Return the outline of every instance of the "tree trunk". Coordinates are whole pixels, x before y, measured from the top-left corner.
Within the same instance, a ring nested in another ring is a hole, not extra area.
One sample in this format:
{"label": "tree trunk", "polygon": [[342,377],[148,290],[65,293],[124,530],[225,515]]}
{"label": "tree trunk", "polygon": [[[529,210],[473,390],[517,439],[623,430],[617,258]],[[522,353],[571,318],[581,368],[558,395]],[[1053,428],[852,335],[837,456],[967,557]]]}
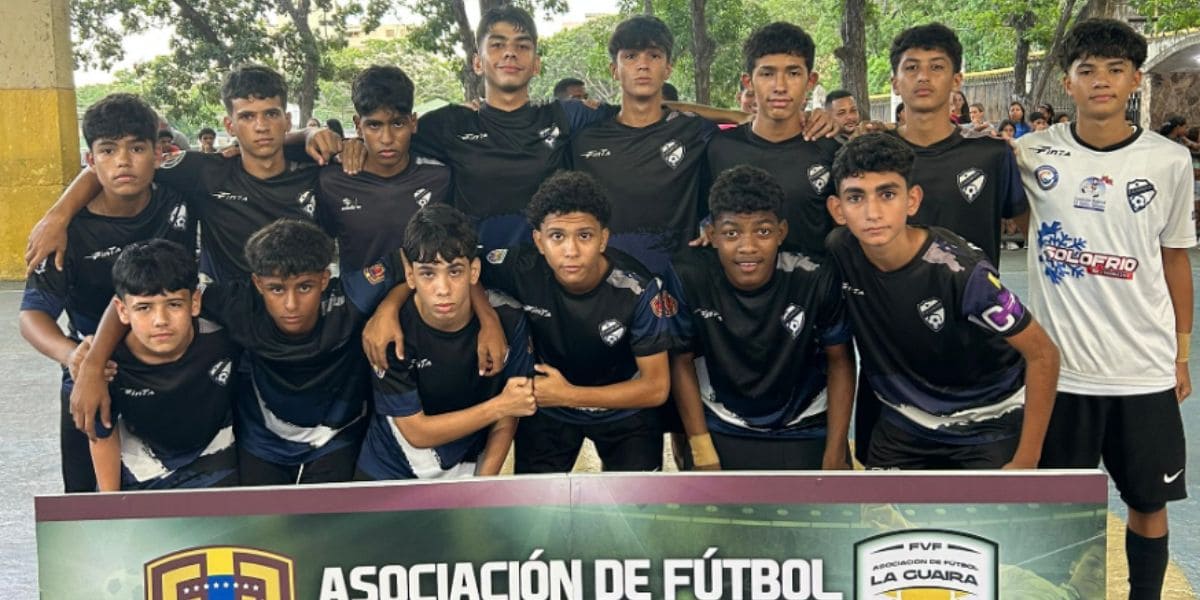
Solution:
{"label": "tree trunk", "polygon": [[1078,19],[1081,20],[1092,18],[1115,18],[1118,12],[1119,4],[1118,0],[1087,0],[1080,12]]}
{"label": "tree trunk", "polygon": [[1057,74],[1057,66],[1062,47],[1062,40],[1076,0],[1066,0],[1065,4],[1054,34],[1050,48],[1045,54],[1040,68],[1034,83],[1033,92],[1031,96],[1031,105],[1036,106],[1040,103],[1049,81]]}
{"label": "tree trunk", "polygon": [[706,11],[707,0],[690,0],[693,29],[692,34],[692,50],[695,64],[694,75],[696,100],[697,104],[710,104],[711,67],[715,57],[715,43],[709,36],[707,32]]}
{"label": "tree trunk", "polygon": [[231,67],[229,60],[230,52],[228,47],[212,27],[207,17],[203,15],[187,0],[173,0],[173,4],[179,9],[180,16],[199,31],[204,41],[223,51],[216,53],[217,66],[219,71],[228,71]]}
{"label": "tree trunk", "polygon": [[1015,29],[1017,39],[1015,51],[1013,78],[1013,98],[1024,103],[1028,111],[1028,91],[1026,85],[1026,80],[1028,71],[1030,44],[1027,38],[1028,31],[1033,27],[1035,16],[1030,10],[1020,14],[1011,16],[1007,23]]}
{"label": "tree trunk", "polygon": [[867,0],[843,0],[843,16],[840,27],[844,45],[836,49],[834,53],[838,60],[842,76],[843,87],[854,96],[858,105],[860,114],[870,116],[870,106],[865,45]]}
{"label": "tree trunk", "polygon": [[296,101],[299,107],[298,124],[306,124],[312,114],[318,89],[318,71],[321,59],[320,49],[315,35],[308,22],[311,7],[310,0],[279,0],[279,6],[291,18],[301,42],[303,58],[300,87],[296,92]]}
{"label": "tree trunk", "polygon": [[[457,25],[459,40],[465,55],[465,63],[460,72],[460,80],[463,85],[465,100],[484,98],[485,90],[483,78],[474,72],[473,60],[478,51],[474,33],[467,16],[464,0],[452,0],[452,9]],[[481,11],[486,9],[481,4]]]}
{"label": "tree trunk", "polygon": [[652,16],[654,15],[653,2],[652,0],[643,0],[642,4],[643,6],[643,14]]}

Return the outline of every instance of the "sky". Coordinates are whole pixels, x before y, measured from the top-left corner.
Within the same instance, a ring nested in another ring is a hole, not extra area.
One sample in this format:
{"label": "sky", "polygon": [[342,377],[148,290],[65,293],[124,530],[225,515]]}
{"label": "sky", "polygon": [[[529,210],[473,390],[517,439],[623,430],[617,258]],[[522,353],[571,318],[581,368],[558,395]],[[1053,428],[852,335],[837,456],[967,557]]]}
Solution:
{"label": "sky", "polygon": [[[168,52],[173,30],[168,28],[151,29],[145,33],[127,37],[123,43],[126,58],[107,71],[76,70],[74,74],[76,86],[110,82],[114,73]],[[570,0],[568,12],[548,20],[540,20],[538,24],[539,34],[543,36],[551,35],[562,29],[564,24],[582,22],[588,14],[605,13],[614,13],[618,11],[617,0]],[[473,24],[477,21],[479,15],[478,0],[466,0],[467,9]],[[402,15],[390,14],[383,19],[387,22],[405,22]]]}

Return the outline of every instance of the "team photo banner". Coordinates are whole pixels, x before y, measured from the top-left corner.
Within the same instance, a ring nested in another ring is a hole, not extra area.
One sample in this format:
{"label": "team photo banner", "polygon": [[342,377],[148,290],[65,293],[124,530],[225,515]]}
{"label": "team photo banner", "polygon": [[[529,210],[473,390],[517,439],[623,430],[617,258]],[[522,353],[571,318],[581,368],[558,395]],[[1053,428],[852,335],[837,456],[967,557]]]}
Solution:
{"label": "team photo banner", "polygon": [[51,496],[35,498],[40,597],[58,600],[442,600],[877,599],[930,598],[943,599],[1052,598],[1068,586],[1083,598],[1104,597],[1104,545],[1107,509],[1105,477],[1097,471],[1012,473],[863,472],[839,474],[615,474],[485,478],[441,483],[416,482]]}

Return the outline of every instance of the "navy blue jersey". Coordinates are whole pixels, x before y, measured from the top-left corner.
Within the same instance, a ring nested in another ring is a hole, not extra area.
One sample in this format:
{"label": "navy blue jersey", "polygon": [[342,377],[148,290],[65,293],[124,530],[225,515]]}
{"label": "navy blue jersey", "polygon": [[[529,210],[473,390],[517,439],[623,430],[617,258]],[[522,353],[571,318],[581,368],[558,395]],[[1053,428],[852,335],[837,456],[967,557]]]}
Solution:
{"label": "navy blue jersey", "polygon": [[244,245],[252,234],[266,225],[280,218],[312,219],[315,211],[315,195],[313,191],[320,170],[308,163],[289,163],[283,173],[268,179],[260,179],[247,173],[240,158],[225,158],[218,154],[204,154],[197,152],[181,152],[168,157],[156,172],[155,180],[172,187],[185,195],[189,205],[201,224],[201,271],[216,281],[249,280],[250,271],[244,255]]}
{"label": "navy blue jersey", "polygon": [[844,315],[840,281],[832,267],[818,265],[802,254],[780,251],[771,280],[761,288],[748,292],[736,289],[725,276],[716,250],[695,248],[678,253],[672,262],[680,281],[679,315],[684,340],[695,357],[697,377],[709,431],[741,436],[808,438],[825,436],[827,360],[822,348],[849,343],[850,333]]}
{"label": "navy blue jersey", "polygon": [[56,319],[66,310],[68,318],[69,336],[75,339],[94,334],[100,319],[114,295],[112,280],[112,267],[125,245],[154,238],[163,238],[194,248],[196,236],[195,223],[190,217],[183,197],[169,188],[154,184],[149,204],[134,217],[113,217],[98,215],[85,208],[72,219],[67,229],[68,245],[62,272],[53,267],[54,256],[45,259],[27,280],[20,310],[39,310]]}
{"label": "navy blue jersey", "polygon": [[[360,444],[367,404],[371,395],[370,369],[362,349],[361,334],[364,323],[390,287],[392,270],[380,264],[380,279],[373,285],[360,284],[358,288],[375,290],[375,296],[347,294],[340,278],[332,279],[322,296],[320,317],[314,331],[297,338],[281,333],[266,310],[263,300],[251,283],[239,281],[207,285],[201,308],[205,316],[225,325],[234,340],[245,348],[249,371],[239,386],[237,419],[239,443],[246,451],[264,460],[278,464],[293,465],[305,463],[350,444]],[[342,275],[347,280],[364,277],[361,271]]]}
{"label": "navy blue jersey", "polygon": [[[235,468],[232,414],[234,391],[233,375],[241,351],[225,330],[211,322],[201,319],[194,322],[194,338],[182,356],[171,363],[149,364],[140,361],[123,342],[114,351],[112,359],[118,366],[117,374],[109,386],[112,414],[120,433],[122,473],[121,489],[158,489],[170,487],[206,487],[230,478]],[[97,433],[103,438],[110,434],[97,421]]]}
{"label": "navy blue jersey", "polygon": [[413,155],[406,170],[392,177],[381,177],[364,171],[354,176],[345,174],[340,165],[331,165],[321,170],[317,190],[316,219],[323,229],[336,239],[338,244],[340,269],[344,272],[362,269],[400,248],[403,244],[405,228],[413,215],[428,203],[446,202],[450,194],[451,170],[439,161]]}
{"label": "navy blue jersey", "polygon": [[[659,280],[634,259],[621,251],[610,248],[603,253],[609,265],[605,278],[595,289],[583,294],[571,294],[558,283],[549,265],[533,246],[492,250],[484,260],[483,283],[513,297],[513,308],[523,309],[528,317],[537,361],[557,368],[571,384],[579,386],[601,386],[628,380],[638,374],[636,358],[660,353],[678,347],[677,301],[661,288]],[[581,424],[615,421],[634,414],[635,410],[548,408],[541,412],[559,420]]]}
{"label": "navy blue jersey", "polygon": [[374,479],[392,479],[462,477],[473,475],[478,457],[486,445],[490,425],[462,438],[433,448],[415,448],[404,436],[394,420],[422,412],[430,416],[467,409],[499,395],[510,377],[531,375],[533,366],[527,323],[522,311],[500,304],[497,292],[491,292],[498,301],[497,309],[510,350],[503,372],[493,377],[480,377],[475,359],[480,324],[473,318],[467,326],[457,332],[445,332],[432,328],[422,320],[414,302],[405,303],[399,314],[405,345],[403,362],[390,353],[388,370],[373,380],[375,409],[358,462],[358,470]]}
{"label": "navy blue jersey", "polygon": [[867,382],[884,405],[883,416],[918,436],[945,443],[958,444],[984,443],[1019,435],[1024,405],[1024,358],[1004,340],[1023,331],[1033,319],[1017,297],[1002,285],[995,270],[980,250],[949,230],[929,227],[927,239],[910,263],[896,271],[882,272],[869,262],[856,238],[844,227],[832,231],[827,246],[843,277],[843,292]]}
{"label": "navy blue jersey", "polygon": [[699,223],[707,211],[701,204],[701,191],[704,179],[706,145],[717,129],[713,123],[689,113],[668,111],[660,121],[646,127],[636,128],[622,124],[615,117],[582,130],[572,141],[574,167],[593,176],[605,190],[612,206],[609,245],[630,254],[654,273],[661,274],[667,267],[671,256],[699,235]]}
{"label": "navy blue jersey", "polygon": [[[831,179],[832,162],[841,144],[831,139],[808,141],[801,135],[779,142],[771,142],[755,134],[750,123],[738,127],[720,132],[710,142],[707,150],[708,170],[711,180],[715,180],[724,170],[744,164],[766,170],[782,188],[785,194],[782,217],[788,221],[788,234],[783,246],[784,250],[800,252],[816,260],[825,256],[824,240],[834,225],[827,208],[827,198],[837,190]],[[708,193],[709,184],[704,187],[704,194]]]}
{"label": "navy blue jersey", "polygon": [[556,101],[541,105],[527,104],[513,111],[503,111],[485,104],[478,111],[458,105],[449,105],[422,116],[412,143],[415,152],[436,158],[450,166],[453,172],[453,205],[476,221],[482,246],[487,250],[528,243],[531,236],[523,211],[542,182],[556,171],[569,167],[568,140],[579,129],[612,113],[613,108],[605,107],[594,110],[577,101]]}

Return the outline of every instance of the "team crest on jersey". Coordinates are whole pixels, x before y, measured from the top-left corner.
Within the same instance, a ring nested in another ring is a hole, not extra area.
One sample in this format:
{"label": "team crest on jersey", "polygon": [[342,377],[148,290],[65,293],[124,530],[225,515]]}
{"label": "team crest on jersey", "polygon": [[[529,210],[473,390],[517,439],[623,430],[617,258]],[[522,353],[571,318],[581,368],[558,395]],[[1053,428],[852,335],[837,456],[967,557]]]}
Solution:
{"label": "team crest on jersey", "polygon": [[45,274],[47,268],[47,264],[49,260],[49,256],[48,258],[43,259],[34,270],[34,275],[41,275]]}
{"label": "team crest on jersey", "polygon": [[685,155],[685,147],[676,140],[672,139],[660,147],[660,154],[662,158],[670,168],[675,169],[680,165]]}
{"label": "team crest on jersey", "polygon": [[315,212],[315,205],[316,201],[314,193],[310,190],[306,190],[300,194],[298,198],[298,202],[306,214],[311,218]]}
{"label": "team crest on jersey", "polygon": [[1135,213],[1139,212],[1147,208],[1156,195],[1156,189],[1153,183],[1145,179],[1135,179],[1128,182],[1126,186],[1127,197],[1131,210]]}
{"label": "team crest on jersey", "polygon": [[432,192],[425,188],[420,188],[414,192],[414,199],[419,207],[423,208],[429,203],[432,198]]}
{"label": "team crest on jersey", "polygon": [[940,332],[943,328],[945,324],[945,310],[942,301],[938,298],[934,297],[919,302],[917,306],[919,314],[929,328],[935,332]]}
{"label": "team crest on jersey", "polygon": [[601,338],[606,345],[611,347],[616,345],[625,335],[626,331],[626,327],[620,322],[614,319],[603,321],[599,327],[599,331]]}
{"label": "team crest on jersey", "polygon": [[826,188],[830,179],[830,172],[826,166],[819,164],[815,164],[810,166],[807,172],[809,181],[815,192],[822,193]]}
{"label": "team crest on jersey", "polygon": [[165,169],[173,168],[182,162],[187,151],[179,151],[177,152],[168,153],[158,168]]}
{"label": "team crest on jersey", "polygon": [[373,286],[379,284],[385,279],[386,269],[382,263],[376,263],[364,268],[363,272],[364,276],[369,284]]}
{"label": "team crest on jersey", "polygon": [[188,216],[186,204],[180,203],[172,210],[168,218],[173,230],[182,231],[186,229]]}
{"label": "team crest on jersey", "polygon": [[1059,175],[1057,171],[1053,166],[1047,165],[1043,165],[1035,168],[1035,178],[1040,189],[1047,191],[1053,188],[1057,185],[1059,179]]}
{"label": "team crest on jersey", "polygon": [[797,339],[804,325],[805,312],[802,307],[794,304],[789,304],[786,308],[781,318],[781,321],[784,327],[789,333],[793,339]]}
{"label": "team crest on jersey", "polygon": [[987,178],[984,172],[978,168],[972,167],[959,173],[957,177],[957,183],[961,193],[965,200],[969,203],[973,203],[978,197],[987,181]]}
{"label": "team crest on jersey", "polygon": [[662,290],[659,294],[655,295],[651,302],[651,308],[654,315],[659,318],[670,318],[675,316],[678,311],[678,303],[666,290]]}
{"label": "team crest on jersey", "polygon": [[1098,177],[1089,176],[1081,182],[1078,195],[1074,199],[1074,207],[1080,209],[1104,212],[1106,205],[1105,195],[1109,186],[1113,184],[1112,178],[1105,176]]}
{"label": "team crest on jersey", "polygon": [[508,253],[508,249],[500,248],[498,249],[494,249],[488,252],[485,259],[491,264],[499,264],[503,263]]}
{"label": "team crest on jersey", "polygon": [[560,129],[556,126],[552,126],[539,131],[539,135],[549,147],[553,148],[560,135]]}
{"label": "team crest on jersey", "polygon": [[226,386],[231,373],[232,364],[230,359],[222,359],[213,364],[208,373],[213,382],[222,387]]}

